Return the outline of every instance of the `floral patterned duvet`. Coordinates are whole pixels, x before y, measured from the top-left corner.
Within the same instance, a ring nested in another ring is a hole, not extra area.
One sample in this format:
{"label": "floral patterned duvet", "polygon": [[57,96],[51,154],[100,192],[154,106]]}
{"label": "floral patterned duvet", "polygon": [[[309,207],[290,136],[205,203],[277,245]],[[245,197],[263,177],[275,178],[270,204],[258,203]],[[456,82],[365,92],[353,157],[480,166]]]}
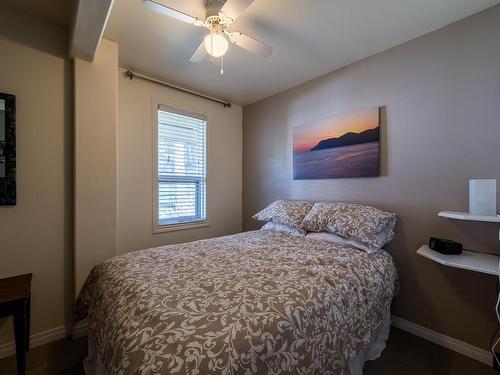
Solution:
{"label": "floral patterned duvet", "polygon": [[379,325],[390,306],[394,293],[397,274],[391,257],[383,251],[370,255],[356,249],[270,231],[253,231],[229,236],[133,252],[107,260],[93,269],[79,295],[76,308],[78,320],[88,316],[89,329],[107,374],[339,374],[349,361],[365,349],[372,333]]}

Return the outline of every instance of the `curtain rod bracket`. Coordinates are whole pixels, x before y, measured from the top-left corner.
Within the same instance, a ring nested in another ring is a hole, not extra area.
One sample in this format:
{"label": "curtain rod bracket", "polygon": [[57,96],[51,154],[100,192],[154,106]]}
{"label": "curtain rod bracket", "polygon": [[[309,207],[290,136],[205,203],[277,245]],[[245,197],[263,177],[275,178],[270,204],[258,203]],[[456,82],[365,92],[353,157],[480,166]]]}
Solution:
{"label": "curtain rod bracket", "polygon": [[164,86],[186,93],[202,98],[216,102],[223,105],[225,109],[226,108],[231,108],[232,104],[229,102],[203,94],[181,87],[170,83],[158,80],[154,78],[150,77],[128,70],[125,72],[125,76],[132,80],[135,78],[140,79],[154,83]]}

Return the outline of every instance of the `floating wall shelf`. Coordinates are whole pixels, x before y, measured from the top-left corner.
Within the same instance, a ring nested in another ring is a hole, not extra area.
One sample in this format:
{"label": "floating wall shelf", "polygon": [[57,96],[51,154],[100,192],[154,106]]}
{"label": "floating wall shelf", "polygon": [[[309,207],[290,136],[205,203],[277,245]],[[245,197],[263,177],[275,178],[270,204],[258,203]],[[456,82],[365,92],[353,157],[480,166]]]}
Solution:
{"label": "floating wall shelf", "polygon": [[494,275],[499,275],[499,263],[500,257],[495,255],[477,253],[464,250],[460,255],[448,255],[442,254],[431,249],[427,245],[423,245],[417,250],[417,254],[432,260],[442,265],[474,271]]}
{"label": "floating wall shelf", "polygon": [[500,223],[500,215],[494,216],[479,215],[475,215],[465,212],[442,211],[438,213],[438,216],[447,218],[452,219],[461,220],[474,221],[489,222],[493,222]]}
{"label": "floating wall shelf", "polygon": [[[459,220],[474,221],[485,222],[500,223],[500,215],[493,216],[481,215],[475,215],[465,212],[442,211],[438,213],[438,216],[447,218],[452,219]],[[499,230],[498,238],[500,241],[500,228]]]}

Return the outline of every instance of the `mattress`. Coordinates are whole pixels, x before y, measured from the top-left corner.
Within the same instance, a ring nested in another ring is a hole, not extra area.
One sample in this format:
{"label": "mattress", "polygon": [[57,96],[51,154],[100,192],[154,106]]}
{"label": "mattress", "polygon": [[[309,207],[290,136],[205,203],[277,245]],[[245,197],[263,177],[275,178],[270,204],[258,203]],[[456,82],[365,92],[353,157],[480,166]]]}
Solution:
{"label": "mattress", "polygon": [[133,252],[107,260],[94,268],[85,283],[77,300],[76,313],[78,319],[88,318],[89,330],[104,372],[111,374],[341,374],[351,361],[367,350],[374,333],[387,316],[396,286],[397,273],[391,257],[384,250],[371,255],[349,247],[268,231],[253,231],[235,235]]}

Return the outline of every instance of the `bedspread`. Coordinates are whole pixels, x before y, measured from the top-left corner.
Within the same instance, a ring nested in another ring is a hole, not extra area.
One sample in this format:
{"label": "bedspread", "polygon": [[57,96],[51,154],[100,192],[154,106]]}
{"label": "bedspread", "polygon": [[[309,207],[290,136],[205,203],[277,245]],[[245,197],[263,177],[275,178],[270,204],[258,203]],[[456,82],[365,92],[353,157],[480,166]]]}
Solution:
{"label": "bedspread", "polygon": [[392,301],[397,275],[392,259],[384,250],[371,255],[352,248],[271,231],[252,231],[229,236],[132,252],[107,260],[93,269],[82,288],[76,304],[76,319],[88,318],[89,328],[106,371],[112,374],[338,374],[352,358],[365,349],[373,331],[379,326]]}

